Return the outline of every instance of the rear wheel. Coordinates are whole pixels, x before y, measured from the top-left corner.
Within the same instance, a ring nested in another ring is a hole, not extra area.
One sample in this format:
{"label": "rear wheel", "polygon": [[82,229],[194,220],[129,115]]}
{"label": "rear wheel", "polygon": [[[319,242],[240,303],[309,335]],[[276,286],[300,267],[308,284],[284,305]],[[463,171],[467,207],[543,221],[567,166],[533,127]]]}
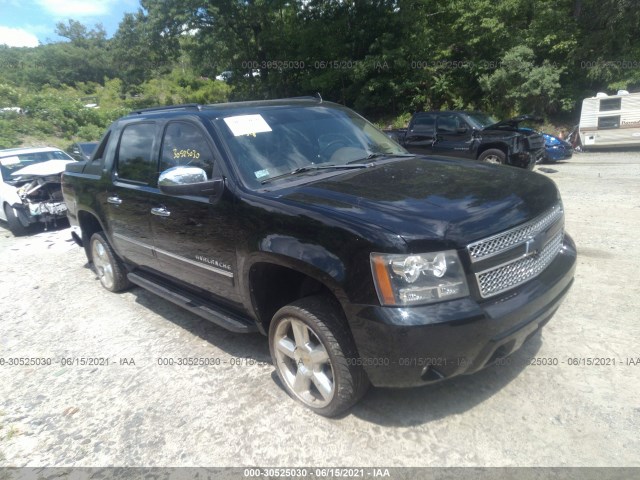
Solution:
{"label": "rear wheel", "polygon": [[342,314],[329,298],[322,296],[314,296],[302,299],[284,307],[276,313],[271,323],[269,333],[269,342],[272,359],[279,377],[290,396],[297,400],[318,414],[329,417],[338,415],[356,403],[365,393],[369,385],[365,372],[358,363],[358,357],[354,343]]}
{"label": "rear wheel", "polygon": [[8,229],[16,236],[20,236],[25,235],[28,231],[28,225],[24,225],[20,219],[17,215],[14,209],[10,206],[5,204],[4,209],[5,215],[7,219]]}
{"label": "rear wheel", "polygon": [[102,232],[97,232],[92,235],[90,242],[90,249],[91,259],[95,271],[103,287],[112,292],[117,292],[129,287],[131,285],[126,275],[126,270],[122,261],[118,258]]}
{"label": "rear wheel", "polygon": [[498,149],[488,149],[481,154],[478,160],[486,163],[495,164],[505,164],[506,156],[504,152]]}

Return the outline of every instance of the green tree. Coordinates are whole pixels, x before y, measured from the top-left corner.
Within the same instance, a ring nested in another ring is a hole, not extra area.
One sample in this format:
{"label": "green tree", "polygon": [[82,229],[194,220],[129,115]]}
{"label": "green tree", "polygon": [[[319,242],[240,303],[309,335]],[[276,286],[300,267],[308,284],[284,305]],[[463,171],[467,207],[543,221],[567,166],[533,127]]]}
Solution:
{"label": "green tree", "polygon": [[545,60],[541,65],[536,65],[534,51],[527,46],[517,46],[508,51],[500,61],[500,67],[491,74],[482,76],[479,81],[486,95],[487,104],[492,104],[497,112],[503,115],[510,115],[518,113],[533,113],[542,114],[553,110],[558,107],[560,87],[560,70]]}

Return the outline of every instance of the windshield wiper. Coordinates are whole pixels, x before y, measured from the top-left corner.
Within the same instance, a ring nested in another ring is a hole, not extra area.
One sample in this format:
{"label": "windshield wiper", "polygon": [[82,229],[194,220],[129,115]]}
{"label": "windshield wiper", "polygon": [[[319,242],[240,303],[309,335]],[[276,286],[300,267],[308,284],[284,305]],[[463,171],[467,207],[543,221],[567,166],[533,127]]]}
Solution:
{"label": "windshield wiper", "polygon": [[331,165],[313,165],[301,167],[295,169],[289,172],[266,179],[261,182],[262,185],[269,183],[274,180],[282,178],[289,176],[292,176],[311,171],[330,169],[354,169],[367,168],[373,166],[373,164],[355,163],[351,164]]}
{"label": "windshield wiper", "polygon": [[[370,153],[367,157],[360,159],[355,160],[352,162],[361,162],[374,159],[383,157],[388,158],[392,158],[396,157],[407,158],[414,157],[417,155],[408,153],[407,154],[401,153],[391,154],[393,153]],[[347,165],[352,165],[352,163],[348,162]]]}

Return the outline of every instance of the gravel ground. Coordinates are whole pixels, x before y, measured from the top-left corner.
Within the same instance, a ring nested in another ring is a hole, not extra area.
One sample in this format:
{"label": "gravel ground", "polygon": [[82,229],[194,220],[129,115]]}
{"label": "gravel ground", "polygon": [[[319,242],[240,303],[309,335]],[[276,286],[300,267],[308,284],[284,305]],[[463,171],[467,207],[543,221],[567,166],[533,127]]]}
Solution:
{"label": "gravel ground", "polygon": [[[104,290],[86,263],[83,251],[70,241],[70,229],[59,229],[16,239],[0,223],[0,358],[51,358],[51,366],[0,366],[0,466],[613,466],[640,466],[640,322],[639,252],[640,222],[640,151],[576,154],[571,161],[538,169],[559,184],[566,208],[567,228],[578,244],[579,258],[575,285],[561,308],[542,333],[509,358],[508,364],[433,386],[407,390],[373,389],[349,414],[339,419],[324,419],[292,401],[275,382],[265,339],[259,335],[244,336],[229,333],[139,288],[115,295]],[[158,365],[158,358],[205,357],[220,365],[185,367]],[[108,359],[109,365],[79,366],[80,358]],[[590,358],[608,359],[616,365],[586,365]]]}

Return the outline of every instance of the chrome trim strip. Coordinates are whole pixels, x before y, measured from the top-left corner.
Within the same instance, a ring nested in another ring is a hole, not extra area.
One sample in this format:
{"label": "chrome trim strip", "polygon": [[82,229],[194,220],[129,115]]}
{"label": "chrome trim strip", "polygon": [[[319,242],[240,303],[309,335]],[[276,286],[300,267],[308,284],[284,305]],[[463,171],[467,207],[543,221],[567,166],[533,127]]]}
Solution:
{"label": "chrome trim strip", "polygon": [[148,249],[157,254],[161,254],[166,256],[195,266],[225,276],[232,279],[234,276],[233,272],[225,270],[209,265],[198,262],[169,252],[138,241],[114,232],[113,236],[119,239],[136,245]]}
{"label": "chrome trim strip", "polygon": [[119,239],[136,245],[153,251],[154,247],[153,246],[130,238],[118,233],[114,233],[113,236]]}
{"label": "chrome trim strip", "polygon": [[230,278],[233,278],[234,276],[233,272],[225,270],[206,264],[201,263],[184,257],[173,254],[164,250],[155,248],[154,250],[158,253],[183,262],[211,271]]}

